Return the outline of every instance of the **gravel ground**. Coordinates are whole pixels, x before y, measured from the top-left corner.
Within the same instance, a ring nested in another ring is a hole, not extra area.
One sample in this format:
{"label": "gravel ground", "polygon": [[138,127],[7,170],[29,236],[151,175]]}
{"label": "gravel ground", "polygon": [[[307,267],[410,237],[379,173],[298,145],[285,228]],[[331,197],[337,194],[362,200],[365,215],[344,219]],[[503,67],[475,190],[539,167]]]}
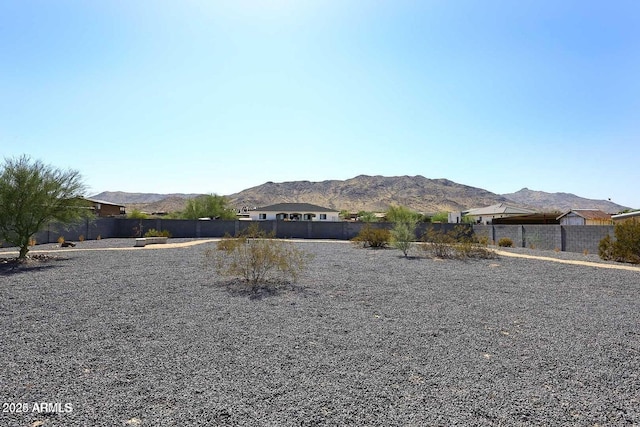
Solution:
{"label": "gravel ground", "polygon": [[[397,250],[360,250],[347,243],[296,242],[304,250],[315,255],[306,272],[295,285],[256,298],[239,291],[217,276],[204,255],[213,244],[158,250],[56,250],[55,245],[38,246],[61,259],[31,263],[19,269],[0,268],[0,426],[185,426],[242,425],[497,426],[635,426],[640,425],[640,272],[608,269],[508,257],[491,260],[463,261],[400,258]],[[76,249],[133,246],[133,238],[82,242]],[[532,251],[536,255],[598,261],[593,255]],[[8,248],[0,256],[11,256]]]}

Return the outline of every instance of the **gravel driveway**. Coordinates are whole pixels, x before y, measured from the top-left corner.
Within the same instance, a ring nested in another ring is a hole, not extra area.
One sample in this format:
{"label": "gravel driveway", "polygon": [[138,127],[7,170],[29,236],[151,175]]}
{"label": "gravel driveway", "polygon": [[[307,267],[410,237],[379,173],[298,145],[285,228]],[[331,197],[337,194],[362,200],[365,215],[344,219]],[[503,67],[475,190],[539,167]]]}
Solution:
{"label": "gravel driveway", "polygon": [[0,426],[201,426],[229,425],[268,426],[354,425],[363,426],[540,426],[640,426],[640,271],[616,270],[506,257],[490,260],[462,261],[401,258],[398,250],[367,250],[336,242],[294,242],[315,257],[299,282],[275,294],[246,295],[215,275],[204,254],[214,243],[171,249],[132,248],[133,239],[114,239],[79,243],[77,249],[119,246],[128,250],[51,251],[64,259],[34,264],[20,270],[0,269]]}

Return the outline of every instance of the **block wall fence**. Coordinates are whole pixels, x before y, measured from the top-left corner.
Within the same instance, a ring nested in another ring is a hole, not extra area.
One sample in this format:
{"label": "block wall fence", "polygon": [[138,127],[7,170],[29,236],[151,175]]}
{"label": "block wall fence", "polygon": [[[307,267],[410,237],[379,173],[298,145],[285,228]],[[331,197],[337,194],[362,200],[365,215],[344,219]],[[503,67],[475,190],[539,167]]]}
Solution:
{"label": "block wall fence", "polygon": [[[367,223],[357,222],[285,221],[219,221],[152,219],[142,220],[118,218],[99,218],[78,224],[64,226],[57,224],[51,224],[45,229],[34,236],[37,243],[55,243],[61,235],[66,241],[90,240],[110,238],[132,238],[142,236],[148,229],[168,230],[174,238],[201,238],[231,236],[237,235],[256,222],[260,229],[269,233],[273,232],[277,238],[329,239],[340,240],[348,240],[356,236]],[[527,247],[543,250],[557,250],[571,252],[579,252],[598,253],[598,245],[601,239],[608,235],[613,236],[614,226],[572,226],[550,225],[489,225],[437,224],[420,223],[415,233],[418,240],[431,226],[437,231],[447,232],[457,227],[472,227],[475,235],[479,237],[486,237],[490,243],[496,244],[503,237],[511,238],[515,247]],[[370,223],[375,228],[392,228],[392,223]]]}

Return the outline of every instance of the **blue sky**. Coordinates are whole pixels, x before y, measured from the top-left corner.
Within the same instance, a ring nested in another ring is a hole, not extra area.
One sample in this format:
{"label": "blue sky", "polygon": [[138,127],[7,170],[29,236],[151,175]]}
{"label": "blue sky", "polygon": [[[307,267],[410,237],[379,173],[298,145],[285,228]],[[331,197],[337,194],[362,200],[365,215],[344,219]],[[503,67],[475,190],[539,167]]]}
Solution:
{"label": "blue sky", "polygon": [[422,175],[428,178],[443,178],[502,194],[527,188],[550,192],[566,192],[640,208],[640,2],[572,0],[394,0],[271,0],[90,1],[82,0],[6,0],[0,3],[0,153],[4,158],[25,154],[62,168],[79,169],[92,195],[102,191],[215,193],[225,195],[270,181],[346,179],[359,175]]}

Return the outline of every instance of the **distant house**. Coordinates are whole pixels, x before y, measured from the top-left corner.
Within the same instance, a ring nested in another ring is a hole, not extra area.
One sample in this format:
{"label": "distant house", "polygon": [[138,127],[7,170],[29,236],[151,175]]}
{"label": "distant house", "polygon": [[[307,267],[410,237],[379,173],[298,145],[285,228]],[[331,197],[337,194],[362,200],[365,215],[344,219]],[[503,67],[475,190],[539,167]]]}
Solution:
{"label": "distant house", "polygon": [[274,220],[297,221],[340,221],[339,215],[339,211],[307,203],[281,203],[273,205],[257,208],[249,212],[250,220]]}
{"label": "distant house", "polygon": [[95,212],[98,217],[109,217],[122,216],[126,215],[125,206],[104,201],[93,199],[86,199],[90,204],[90,208]]}
{"label": "distant house", "polygon": [[560,225],[611,225],[612,221],[611,215],[597,209],[573,209],[557,217],[560,222]]}
{"label": "distant house", "polygon": [[528,209],[504,203],[497,204],[482,208],[471,209],[457,213],[453,213],[449,215],[449,222],[458,223],[463,222],[463,218],[467,221],[480,224],[491,224],[494,219],[524,215],[530,215],[535,213],[535,211]]}
{"label": "distant house", "polygon": [[633,221],[640,222],[640,210],[637,211],[629,212],[612,216],[611,218],[614,224],[629,221]]}
{"label": "distant house", "polygon": [[493,224],[514,225],[545,225],[556,225],[560,223],[556,216],[558,216],[557,212],[540,212],[534,214],[510,216],[511,217],[494,218],[492,221]]}

